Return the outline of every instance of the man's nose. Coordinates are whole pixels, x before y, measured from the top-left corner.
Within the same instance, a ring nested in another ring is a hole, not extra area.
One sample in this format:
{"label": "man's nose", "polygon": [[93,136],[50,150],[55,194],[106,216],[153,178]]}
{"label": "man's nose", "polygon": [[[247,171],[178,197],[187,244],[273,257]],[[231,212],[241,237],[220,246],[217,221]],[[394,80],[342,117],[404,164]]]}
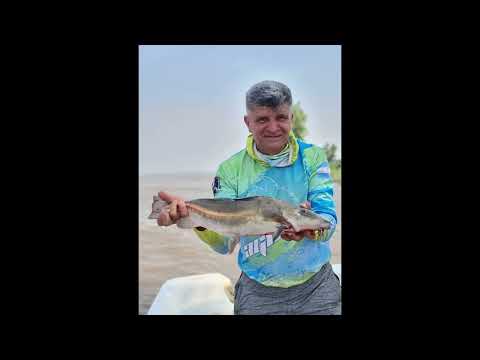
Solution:
{"label": "man's nose", "polygon": [[278,125],[277,121],[273,120],[268,122],[267,128],[266,130],[271,133],[277,133],[280,129],[279,125]]}

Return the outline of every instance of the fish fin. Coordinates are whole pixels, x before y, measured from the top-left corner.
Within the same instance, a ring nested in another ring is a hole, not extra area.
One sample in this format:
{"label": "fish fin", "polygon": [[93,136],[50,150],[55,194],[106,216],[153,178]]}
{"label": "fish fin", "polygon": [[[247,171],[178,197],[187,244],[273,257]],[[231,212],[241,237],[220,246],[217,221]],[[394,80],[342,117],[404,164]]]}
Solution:
{"label": "fish fin", "polygon": [[262,197],[263,196],[250,196],[252,197],[238,198],[234,200],[236,201],[241,201],[250,200]]}
{"label": "fish fin", "polygon": [[169,204],[154,194],[153,199],[152,206],[152,210],[149,216],[148,215],[148,219],[158,219],[159,216],[163,208],[165,208],[169,209]]}
{"label": "fish fin", "polygon": [[277,228],[276,232],[272,235],[272,239],[274,243],[279,237],[283,230],[287,228],[289,226],[283,225],[285,224],[280,224]]}
{"label": "fish fin", "polygon": [[240,237],[239,235],[234,235],[229,239],[228,244],[228,254],[232,254],[237,244],[239,243]]}
{"label": "fish fin", "polygon": [[176,223],[176,224],[178,228],[187,229],[191,229],[198,226],[188,215],[187,217],[183,217],[179,219]]}

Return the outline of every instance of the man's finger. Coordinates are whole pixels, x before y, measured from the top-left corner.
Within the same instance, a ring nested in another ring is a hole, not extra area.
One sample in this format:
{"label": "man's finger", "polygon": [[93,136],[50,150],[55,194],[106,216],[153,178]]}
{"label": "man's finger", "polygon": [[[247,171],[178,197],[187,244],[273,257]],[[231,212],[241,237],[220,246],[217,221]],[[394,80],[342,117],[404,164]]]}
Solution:
{"label": "man's finger", "polygon": [[164,212],[162,211],[159,215],[158,219],[157,220],[157,224],[160,226],[167,226],[172,224],[170,217],[168,213],[169,212]]}
{"label": "man's finger", "polygon": [[178,218],[177,211],[177,205],[178,201],[176,199],[172,201],[170,205],[170,217],[174,223]]}
{"label": "man's finger", "polygon": [[311,209],[311,203],[308,201],[307,201],[303,203],[299,206],[301,207],[309,209]]}
{"label": "man's finger", "polygon": [[163,200],[169,203],[170,203],[174,200],[174,196],[171,195],[165,192],[162,191],[158,193],[158,196]]}
{"label": "man's finger", "polygon": [[303,237],[304,237],[302,232],[298,233],[292,232],[294,231],[290,231],[286,230],[288,231],[284,231],[281,236],[284,240],[290,241],[292,240],[297,241],[303,239]]}
{"label": "man's finger", "polygon": [[302,231],[300,232],[296,232],[296,233],[294,232],[290,235],[291,239],[296,241],[301,240],[304,238],[304,232]]}
{"label": "man's finger", "polygon": [[281,238],[288,241],[292,240],[291,238],[292,232],[288,230],[284,230],[281,234]]}
{"label": "man's finger", "polygon": [[303,234],[293,234],[292,239],[296,241],[302,240],[304,238]]}
{"label": "man's finger", "polygon": [[180,213],[180,217],[184,217],[188,216],[188,210],[184,201],[183,200],[179,200],[178,203],[178,208]]}
{"label": "man's finger", "polygon": [[315,231],[311,230],[305,230],[304,233],[304,235],[310,239],[314,239],[315,237]]}

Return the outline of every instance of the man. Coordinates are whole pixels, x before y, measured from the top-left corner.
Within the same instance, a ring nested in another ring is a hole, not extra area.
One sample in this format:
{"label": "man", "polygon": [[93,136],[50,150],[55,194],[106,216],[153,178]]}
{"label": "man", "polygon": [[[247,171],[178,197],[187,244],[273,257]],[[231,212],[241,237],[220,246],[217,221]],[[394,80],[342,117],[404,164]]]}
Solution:
{"label": "man", "polygon": [[[310,208],[332,224],[331,229],[322,233],[310,230],[295,232],[291,229],[284,230],[280,238],[273,242],[271,236],[241,236],[238,260],[242,273],[235,287],[234,314],[314,314],[337,315],[341,313],[341,291],[338,277],[334,273],[329,262],[331,255],[329,240],[333,234],[337,221],[333,193],[333,185],[326,156],[323,149],[296,139],[292,131],[293,114],[291,110],[292,98],[289,88],[284,84],[273,81],[263,81],[251,87],[246,94],[247,113],[243,119],[251,134],[247,138],[246,148],[235,154],[220,165],[213,183],[214,198],[243,198],[253,196],[269,196],[286,201],[294,205]],[[170,212],[164,211],[158,219],[158,225],[167,226],[189,214],[183,199],[162,192],[158,195],[164,200],[171,203]],[[228,237],[203,228],[197,228],[193,231],[206,243],[216,251],[224,255],[228,252]]]}

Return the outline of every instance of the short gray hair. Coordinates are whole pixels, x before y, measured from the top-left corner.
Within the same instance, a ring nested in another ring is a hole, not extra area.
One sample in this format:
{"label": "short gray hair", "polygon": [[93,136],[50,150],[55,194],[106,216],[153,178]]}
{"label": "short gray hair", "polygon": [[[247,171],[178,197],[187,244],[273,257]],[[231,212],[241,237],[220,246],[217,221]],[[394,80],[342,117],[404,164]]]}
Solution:
{"label": "short gray hair", "polygon": [[274,108],[284,104],[292,105],[292,97],[290,89],[285,85],[276,81],[266,80],[252,86],[246,93],[246,106],[248,110],[252,110],[256,106],[264,106]]}

